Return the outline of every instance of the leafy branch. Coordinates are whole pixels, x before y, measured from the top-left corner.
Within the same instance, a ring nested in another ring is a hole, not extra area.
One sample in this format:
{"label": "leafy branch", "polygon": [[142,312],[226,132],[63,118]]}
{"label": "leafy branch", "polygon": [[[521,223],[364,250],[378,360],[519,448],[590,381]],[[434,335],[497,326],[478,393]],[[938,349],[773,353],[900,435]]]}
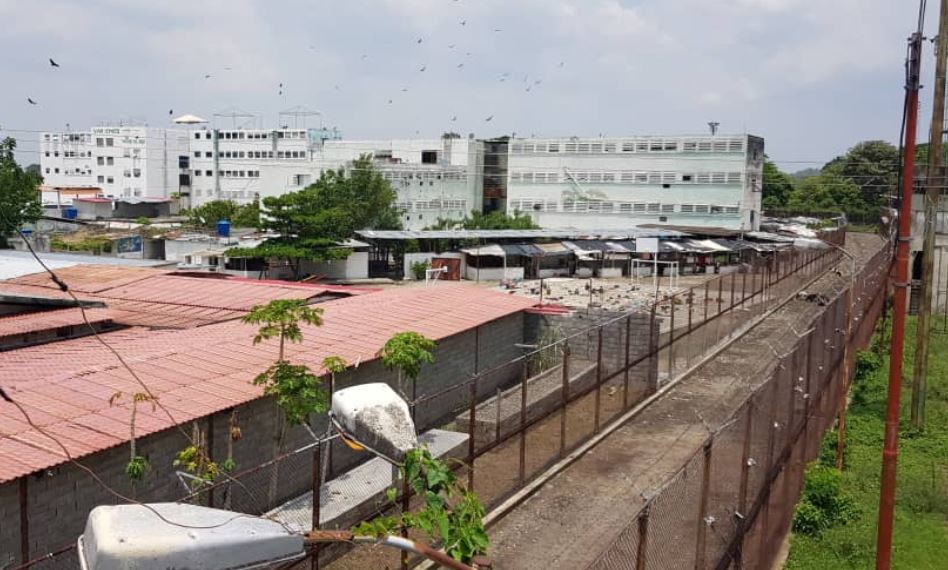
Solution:
{"label": "leafy branch", "polygon": [[[431,542],[439,540],[447,553],[456,560],[467,563],[477,555],[486,554],[489,547],[489,540],[483,522],[485,510],[477,495],[463,486],[446,463],[433,457],[428,449],[422,447],[410,451],[399,471],[415,493],[424,498],[425,507],[417,512],[404,512],[397,516],[385,516],[361,523],[352,529],[355,534],[378,537],[396,533],[401,526],[418,530],[428,536]],[[387,491],[388,500],[394,504],[397,497],[397,491],[392,488]]]}
{"label": "leafy branch", "polygon": [[401,332],[393,335],[386,343],[378,353],[386,368],[398,370],[398,381],[399,389],[404,397],[405,392],[403,384],[404,378],[415,380],[419,375],[424,364],[434,362],[433,351],[436,345],[434,341],[416,332]]}

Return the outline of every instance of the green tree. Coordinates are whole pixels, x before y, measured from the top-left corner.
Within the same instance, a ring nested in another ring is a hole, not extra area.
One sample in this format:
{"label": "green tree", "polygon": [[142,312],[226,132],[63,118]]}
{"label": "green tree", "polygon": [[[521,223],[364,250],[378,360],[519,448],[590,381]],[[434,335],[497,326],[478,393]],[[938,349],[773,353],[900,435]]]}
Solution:
{"label": "green tree", "polygon": [[15,139],[9,137],[0,142],[0,248],[8,247],[7,237],[17,232],[23,224],[37,221],[42,216],[42,208],[38,187],[42,182],[42,176],[36,171],[25,172],[16,162],[14,155],[16,144]]}
{"label": "green tree", "polygon": [[212,200],[188,211],[189,223],[195,226],[211,229],[216,229],[217,221],[228,220],[236,227],[258,227],[260,223],[260,202],[255,199],[252,203],[242,205],[230,200]]}
{"label": "green tree", "polygon": [[[378,354],[387,368],[398,370],[398,388],[404,397],[405,391],[403,383],[406,378],[413,380],[417,379],[423,365],[435,361],[432,352],[435,347],[435,342],[416,332],[401,332],[393,335],[382,348]],[[411,401],[414,401],[415,394],[411,394]]]}
{"label": "green tree", "polygon": [[860,213],[866,211],[866,206],[858,186],[853,182],[835,173],[824,173],[803,180],[797,184],[788,197],[787,206],[792,209],[816,213]]}
{"label": "green tree", "polygon": [[793,178],[788,174],[782,171],[770,159],[765,159],[763,167],[762,200],[763,210],[785,207],[792,191],[794,186]]}
{"label": "green tree", "polygon": [[[319,327],[322,323],[322,308],[306,306],[305,300],[275,300],[265,305],[254,306],[242,319],[245,324],[260,325],[253,339],[254,345],[276,337],[279,341],[277,361],[266,370],[253,379],[253,384],[263,386],[264,394],[274,397],[281,417],[277,422],[274,438],[273,457],[277,457],[284,450],[287,427],[308,423],[310,414],[326,411],[328,407],[328,394],[322,386],[321,380],[304,365],[293,365],[285,359],[285,342],[300,343],[304,339],[300,322]],[[271,474],[268,494],[269,504],[273,505],[276,499],[279,464],[274,464]]]}
{"label": "green tree", "polygon": [[368,228],[379,229],[401,229],[399,215],[394,206],[396,194],[389,183],[374,168],[370,157],[366,155],[354,161],[349,167],[324,172],[316,183],[300,191],[264,198],[265,218],[260,222],[263,228],[278,233],[279,237],[270,239],[254,248],[234,248],[226,253],[232,257],[286,258],[298,276],[301,259],[321,261],[346,258],[352,251],[337,244],[353,236],[355,231]]}
{"label": "green tree", "polygon": [[486,213],[475,210],[471,210],[470,214],[459,220],[441,219],[427,229],[439,230],[450,229],[481,230],[527,229],[541,229],[526,212],[515,211],[512,216],[498,210]]}
{"label": "green tree", "polygon": [[863,210],[876,208],[885,205],[887,195],[893,194],[897,184],[899,156],[898,149],[890,143],[879,140],[871,140],[859,143],[848,150],[846,154],[836,158],[824,165],[822,172],[826,174],[834,174],[853,182],[858,188],[864,204]]}

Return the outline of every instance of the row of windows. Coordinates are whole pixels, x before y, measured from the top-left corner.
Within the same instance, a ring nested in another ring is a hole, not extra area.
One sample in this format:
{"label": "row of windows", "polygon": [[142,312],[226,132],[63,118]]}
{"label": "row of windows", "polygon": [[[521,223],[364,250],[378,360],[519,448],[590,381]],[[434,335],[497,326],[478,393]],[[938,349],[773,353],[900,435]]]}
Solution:
{"label": "row of windows", "polygon": [[[306,151],[277,151],[275,154],[274,151],[220,151],[218,154],[221,159],[242,159],[246,158],[251,159],[271,159],[275,158],[280,159],[306,159],[308,155]],[[194,151],[194,158],[201,158],[203,153],[203,158],[213,158],[213,152],[207,151],[203,152],[199,151]]]}
{"label": "row of windows", "polygon": [[[220,177],[233,178],[260,178],[260,170],[221,170],[217,172]],[[213,170],[203,171],[205,176],[211,177],[215,174]],[[202,170],[194,170],[194,176],[198,177],[202,176]]]}
{"label": "row of windows", "polygon": [[123,189],[123,196],[128,197],[134,196],[139,198],[142,194],[141,188],[133,188],[127,187]]}
{"label": "row of windows", "polygon": [[[91,141],[91,135],[87,134],[76,133],[64,134],[61,135],[62,142],[87,142]],[[56,134],[44,133],[44,140],[48,141],[52,140],[57,142],[60,141],[60,135]]]}
{"label": "row of windows", "polygon": [[[92,155],[91,151],[63,151],[62,156],[66,158],[80,158],[91,157]],[[53,157],[59,157],[60,153],[57,149],[51,152]],[[50,158],[51,154],[50,151],[45,151],[45,156]]]}
{"label": "row of windows", "polygon": [[582,142],[578,141],[560,142],[525,143],[511,143],[510,148],[511,154],[564,153],[578,154],[631,153],[668,152],[694,152],[739,153],[744,151],[744,139],[738,139],[666,139],[656,138],[617,142]]}
{"label": "row of windows", "polygon": [[[252,199],[258,197],[258,193],[250,190],[222,190],[220,193],[222,199]],[[210,189],[202,190],[198,188],[194,190],[194,196],[211,198],[215,196],[215,189]]]}
{"label": "row of windows", "polygon": [[467,201],[462,199],[447,199],[443,200],[437,199],[432,200],[420,200],[400,202],[395,204],[396,209],[403,211],[431,211],[448,210],[467,211]]}
{"label": "row of windows", "polygon": [[526,212],[535,211],[545,212],[590,213],[651,213],[660,214],[675,213],[716,214],[739,214],[739,206],[710,205],[706,204],[674,204],[635,202],[627,202],[596,200],[565,200],[561,205],[557,200],[534,199],[511,200],[510,205],[512,209]]}
{"label": "row of windows", "polygon": [[466,173],[461,170],[441,172],[442,171],[420,171],[398,170],[382,170],[381,174],[383,178],[390,181],[405,180],[461,180],[466,178]]}
{"label": "row of windows", "polygon": [[567,182],[588,183],[660,184],[672,184],[676,183],[691,184],[740,184],[742,180],[742,172],[712,172],[690,173],[664,172],[621,171],[573,172],[515,172],[510,175],[511,183],[563,183]]}
{"label": "row of windows", "polygon": [[[277,138],[298,139],[302,139],[306,138],[306,132],[301,130],[294,131],[269,131],[265,132],[245,131],[219,131],[219,138],[225,140],[243,140],[247,139],[256,140],[261,140],[270,139],[273,135]],[[203,131],[205,139],[212,139],[212,131]],[[201,139],[202,132],[194,132],[194,139]]]}
{"label": "row of windows", "polygon": [[104,183],[113,184],[115,179],[111,176],[105,177],[107,176],[100,175],[98,176],[97,177],[97,182],[100,183]]}
{"label": "row of windows", "polygon": [[[79,176],[84,175],[91,175],[92,173],[91,169],[85,168],[75,168],[73,169],[67,168],[63,169],[62,173],[66,175],[75,175]],[[58,168],[53,168],[53,174],[60,174],[60,168],[56,167]],[[45,171],[46,175],[51,173],[51,169],[46,166]]]}

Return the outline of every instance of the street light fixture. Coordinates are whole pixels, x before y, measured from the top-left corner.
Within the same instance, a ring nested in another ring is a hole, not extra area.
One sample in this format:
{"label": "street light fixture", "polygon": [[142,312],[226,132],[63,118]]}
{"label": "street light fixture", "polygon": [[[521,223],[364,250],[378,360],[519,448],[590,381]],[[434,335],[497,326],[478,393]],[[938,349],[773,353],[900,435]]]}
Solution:
{"label": "street light fixture", "polygon": [[[429,546],[409,539],[395,536],[372,537],[355,535],[347,531],[313,531],[302,534],[292,532],[276,521],[230,511],[180,503],[155,503],[99,506],[90,511],[84,533],[77,541],[81,570],[166,570],[170,568],[187,568],[191,570],[246,570],[267,567],[305,557],[308,547],[327,542],[377,543],[422,555],[446,567],[458,570],[474,570],[468,566]],[[408,405],[387,383],[372,383],[339,390],[333,394],[330,421],[346,443],[355,449],[367,449],[395,466],[400,465],[408,452],[417,447],[417,438]]]}

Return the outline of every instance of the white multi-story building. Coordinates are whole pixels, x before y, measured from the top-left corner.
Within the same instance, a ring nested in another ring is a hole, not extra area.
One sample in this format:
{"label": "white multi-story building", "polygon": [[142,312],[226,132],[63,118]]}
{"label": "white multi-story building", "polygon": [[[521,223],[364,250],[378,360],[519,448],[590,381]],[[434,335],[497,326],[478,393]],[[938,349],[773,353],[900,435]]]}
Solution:
{"label": "white multi-story building", "polygon": [[299,190],[315,182],[324,171],[346,167],[362,155],[371,155],[375,167],[396,190],[398,207],[403,213],[405,228],[418,229],[434,224],[439,218],[457,219],[482,206],[482,188],[480,182],[479,143],[470,139],[448,138],[429,140],[341,141],[337,133],[321,129],[301,129],[283,128],[276,130],[241,129],[199,129],[190,133],[190,160],[193,173],[189,198],[192,206],[219,199],[247,203],[255,199]]}
{"label": "white multi-story building", "polygon": [[101,126],[82,132],[43,133],[40,140],[41,168],[45,186],[52,188],[99,188],[104,196],[119,198],[167,198],[187,186],[188,164],[188,132],[183,130],[150,128],[142,126]]}
{"label": "white multi-story building", "polygon": [[758,229],[760,221],[764,140],[752,135],[700,136],[661,136],[608,139],[597,138],[521,139],[487,142],[487,150],[503,156],[487,158],[497,172],[485,176],[485,194],[494,207],[529,213],[540,226],[552,228],[623,229],[642,224],[666,224],[750,230]]}

